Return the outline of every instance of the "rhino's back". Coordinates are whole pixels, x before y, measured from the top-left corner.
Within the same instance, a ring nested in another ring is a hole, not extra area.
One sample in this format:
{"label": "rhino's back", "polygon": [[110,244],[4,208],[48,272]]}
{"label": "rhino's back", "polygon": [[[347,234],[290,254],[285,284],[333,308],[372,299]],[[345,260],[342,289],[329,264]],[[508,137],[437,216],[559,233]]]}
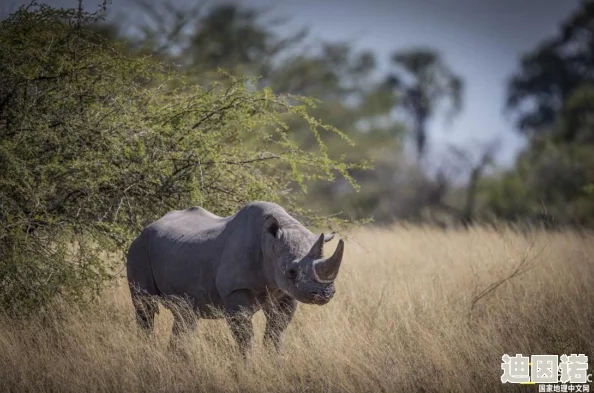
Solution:
{"label": "rhino's back", "polygon": [[176,210],[169,212],[159,219],[150,224],[147,228],[161,237],[170,239],[193,238],[198,241],[212,234],[218,230],[224,229],[224,227],[231,217],[224,218],[216,215],[200,207],[193,207],[183,210]]}
{"label": "rhino's back", "polygon": [[215,215],[200,207],[195,207],[184,210],[178,210],[170,212],[144,229],[147,237],[147,245],[156,284],[161,294],[183,296],[188,295],[196,300],[197,308],[210,303],[217,305],[220,301],[215,286],[215,280],[220,259],[225,243],[225,230],[234,216],[223,218]]}

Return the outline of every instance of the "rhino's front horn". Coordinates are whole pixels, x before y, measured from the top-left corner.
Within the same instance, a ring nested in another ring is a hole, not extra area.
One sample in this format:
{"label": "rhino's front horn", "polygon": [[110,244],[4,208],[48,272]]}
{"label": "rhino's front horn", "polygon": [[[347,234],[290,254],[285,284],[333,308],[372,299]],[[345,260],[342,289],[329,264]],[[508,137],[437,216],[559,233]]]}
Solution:
{"label": "rhino's front horn", "polygon": [[342,260],[344,248],[344,243],[342,239],[338,243],[337,247],[333,255],[329,258],[317,261],[314,264],[314,271],[317,281],[323,283],[327,283],[331,282],[335,280],[338,274],[339,268]]}

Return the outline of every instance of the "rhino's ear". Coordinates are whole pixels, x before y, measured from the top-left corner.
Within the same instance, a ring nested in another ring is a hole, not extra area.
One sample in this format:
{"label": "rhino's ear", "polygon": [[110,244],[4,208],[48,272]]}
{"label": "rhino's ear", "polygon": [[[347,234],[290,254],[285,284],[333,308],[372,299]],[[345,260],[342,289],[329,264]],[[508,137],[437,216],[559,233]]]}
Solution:
{"label": "rhino's ear", "polygon": [[332,233],[328,235],[326,234],[324,234],[324,242],[328,242],[332,240],[335,236],[335,232],[332,232]]}
{"label": "rhino's ear", "polygon": [[282,232],[279,221],[272,215],[270,215],[265,218],[264,227],[265,231],[271,234],[274,238],[279,239],[280,239]]}

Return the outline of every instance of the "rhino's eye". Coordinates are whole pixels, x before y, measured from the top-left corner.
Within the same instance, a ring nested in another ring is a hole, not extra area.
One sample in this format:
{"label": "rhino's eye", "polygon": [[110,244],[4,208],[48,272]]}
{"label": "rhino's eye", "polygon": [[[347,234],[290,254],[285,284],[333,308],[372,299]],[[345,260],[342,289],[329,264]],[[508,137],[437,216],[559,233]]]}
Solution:
{"label": "rhino's eye", "polygon": [[292,268],[287,270],[286,274],[289,279],[294,280],[297,276],[297,271],[294,269]]}

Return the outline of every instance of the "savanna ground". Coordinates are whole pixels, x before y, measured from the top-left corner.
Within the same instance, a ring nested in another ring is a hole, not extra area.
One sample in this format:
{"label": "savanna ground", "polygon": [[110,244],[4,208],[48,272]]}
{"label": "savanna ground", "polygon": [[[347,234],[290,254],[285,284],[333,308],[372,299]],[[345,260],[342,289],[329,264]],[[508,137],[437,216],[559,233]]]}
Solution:
{"label": "savanna ground", "polygon": [[[127,287],[120,285],[106,292],[101,301],[89,309],[68,312],[51,320],[0,321],[0,390],[15,392],[293,392],[506,391],[537,392],[536,386],[501,385],[501,356],[505,353],[539,354],[594,353],[594,236],[569,233],[520,233],[479,229],[444,232],[432,229],[395,227],[391,229],[362,229],[350,233],[335,298],[324,307],[301,305],[286,334],[284,355],[280,356],[266,352],[261,341],[264,319],[260,312],[255,317],[257,342],[251,357],[246,362],[237,354],[229,332],[223,321],[200,321],[198,332],[184,341],[185,356],[170,352],[167,348],[172,318],[164,308],[157,317],[156,342],[138,335]],[[471,306],[483,290],[511,274],[524,261],[520,269],[527,272],[506,281]],[[336,239],[326,247],[333,250]]]}

